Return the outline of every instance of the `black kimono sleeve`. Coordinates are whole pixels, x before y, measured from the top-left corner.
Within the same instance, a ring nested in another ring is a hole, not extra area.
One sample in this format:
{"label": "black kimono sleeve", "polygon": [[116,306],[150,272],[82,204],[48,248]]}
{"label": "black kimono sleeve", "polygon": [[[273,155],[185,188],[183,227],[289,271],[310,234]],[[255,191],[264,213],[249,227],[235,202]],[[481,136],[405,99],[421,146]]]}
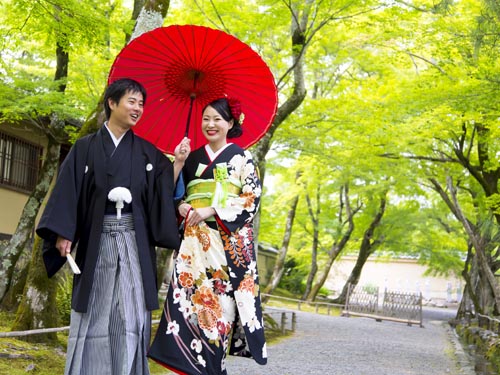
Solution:
{"label": "black kimono sleeve", "polygon": [[174,190],[175,192],[173,166],[168,158],[159,153],[159,159],[157,163],[159,167],[153,183],[153,189],[150,200],[149,220],[150,231],[152,239],[152,245],[170,249],[178,249],[180,245],[180,238],[177,224],[174,201]]}
{"label": "black kimono sleeve", "polygon": [[44,241],[43,250],[43,258],[47,272],[49,277],[53,276],[66,262],[66,258],[61,256],[55,245],[58,235],[73,242],[73,247],[77,241],[78,204],[82,182],[85,171],[86,161],[88,146],[88,138],[84,138],[79,141],[73,146],[60,168],[60,171],[53,189],[36,230],[37,235],[41,237]]}

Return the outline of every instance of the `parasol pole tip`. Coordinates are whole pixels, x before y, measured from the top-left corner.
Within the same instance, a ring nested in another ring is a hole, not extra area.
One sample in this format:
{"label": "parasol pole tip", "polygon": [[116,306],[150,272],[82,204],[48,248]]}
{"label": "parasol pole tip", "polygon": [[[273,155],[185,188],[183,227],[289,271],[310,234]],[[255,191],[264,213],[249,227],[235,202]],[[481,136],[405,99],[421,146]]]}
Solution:
{"label": "parasol pole tip", "polygon": [[185,135],[184,135],[187,139],[189,130],[191,116],[193,105],[193,103],[196,97],[196,93],[194,92],[193,91],[190,95],[190,103],[187,120],[185,131]]}

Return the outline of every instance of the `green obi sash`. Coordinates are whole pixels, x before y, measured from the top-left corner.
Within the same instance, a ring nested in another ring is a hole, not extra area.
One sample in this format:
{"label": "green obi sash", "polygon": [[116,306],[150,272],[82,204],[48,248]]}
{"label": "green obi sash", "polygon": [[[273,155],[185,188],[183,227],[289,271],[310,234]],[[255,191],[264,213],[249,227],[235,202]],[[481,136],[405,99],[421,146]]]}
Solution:
{"label": "green obi sash", "polygon": [[241,192],[241,184],[239,180],[229,178],[227,171],[227,167],[226,163],[216,164],[216,169],[214,169],[214,179],[196,179],[191,181],[187,186],[187,198],[184,200],[194,208],[211,207],[218,208],[222,208],[226,207],[228,198],[238,197]]}

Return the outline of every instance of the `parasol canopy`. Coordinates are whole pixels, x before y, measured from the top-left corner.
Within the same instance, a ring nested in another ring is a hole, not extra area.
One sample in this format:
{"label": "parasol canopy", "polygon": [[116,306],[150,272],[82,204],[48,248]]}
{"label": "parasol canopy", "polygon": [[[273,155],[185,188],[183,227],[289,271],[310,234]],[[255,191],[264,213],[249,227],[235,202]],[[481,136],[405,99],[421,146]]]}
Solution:
{"label": "parasol canopy", "polygon": [[150,141],[164,152],[172,154],[176,146],[186,134],[191,140],[191,146],[193,150],[205,144],[206,140],[201,130],[201,113],[206,104],[214,100],[225,96],[239,100],[244,117],[242,136],[230,140],[246,149],[256,143],[268,130],[275,116],[277,107],[277,91],[274,78],[268,66],[254,50],[233,36],[222,31],[195,25],[173,25],[155,29],[136,38],[123,48],[114,61],[108,79],[108,84],[120,78],[132,78],[143,84],[147,91],[147,98],[143,116],[133,129],[136,134]]}

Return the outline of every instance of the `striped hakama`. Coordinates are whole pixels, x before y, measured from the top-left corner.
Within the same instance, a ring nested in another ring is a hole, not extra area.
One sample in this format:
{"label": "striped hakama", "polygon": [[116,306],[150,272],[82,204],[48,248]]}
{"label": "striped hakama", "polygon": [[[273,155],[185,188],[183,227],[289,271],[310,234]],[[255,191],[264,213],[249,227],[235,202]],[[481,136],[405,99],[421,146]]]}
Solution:
{"label": "striped hakama", "polygon": [[136,242],[132,214],[124,214],[119,220],[114,216],[105,216],[99,247],[99,253],[87,313],[79,313],[72,309],[65,375],[149,375],[149,369],[146,357],[150,339],[151,313],[146,309],[141,272]]}

